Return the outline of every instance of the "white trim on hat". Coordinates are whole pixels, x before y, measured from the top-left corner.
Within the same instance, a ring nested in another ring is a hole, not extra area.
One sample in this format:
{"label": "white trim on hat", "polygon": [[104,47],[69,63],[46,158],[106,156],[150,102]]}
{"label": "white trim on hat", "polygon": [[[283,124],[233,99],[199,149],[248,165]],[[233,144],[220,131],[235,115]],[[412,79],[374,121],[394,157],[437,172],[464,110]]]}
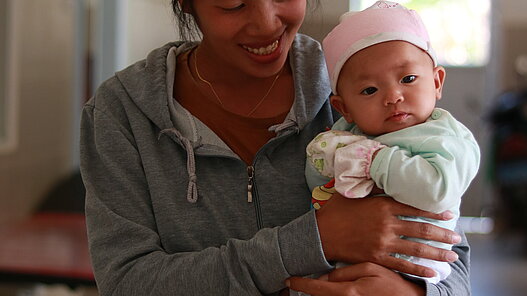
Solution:
{"label": "white trim on hat", "polygon": [[434,67],[437,66],[437,59],[434,51],[429,42],[420,37],[419,37],[414,34],[406,32],[383,32],[378,34],[366,37],[360,40],[359,40],[349,47],[346,50],[340,57],[336,63],[330,78],[333,94],[337,95],[337,83],[340,72],[343,66],[352,55],[363,49],[383,42],[392,41],[406,41],[418,47],[427,53],[431,58],[434,64]]}

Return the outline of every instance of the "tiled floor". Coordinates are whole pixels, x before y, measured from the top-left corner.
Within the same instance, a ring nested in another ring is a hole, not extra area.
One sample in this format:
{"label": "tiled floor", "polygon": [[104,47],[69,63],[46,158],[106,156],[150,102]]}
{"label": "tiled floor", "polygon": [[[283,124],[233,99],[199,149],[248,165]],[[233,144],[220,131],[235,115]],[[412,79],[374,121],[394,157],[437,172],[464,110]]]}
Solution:
{"label": "tiled floor", "polygon": [[527,296],[527,238],[518,235],[514,236],[510,235],[499,238],[491,234],[484,235],[478,234],[467,234],[472,250],[471,255],[471,272],[472,296]]}

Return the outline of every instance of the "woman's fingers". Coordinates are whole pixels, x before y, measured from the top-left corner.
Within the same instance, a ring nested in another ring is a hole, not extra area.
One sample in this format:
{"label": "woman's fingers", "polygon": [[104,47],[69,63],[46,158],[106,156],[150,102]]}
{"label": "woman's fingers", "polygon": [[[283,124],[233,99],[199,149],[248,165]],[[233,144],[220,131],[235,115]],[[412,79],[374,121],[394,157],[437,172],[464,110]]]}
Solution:
{"label": "woman's fingers", "polygon": [[353,264],[335,269],[328,274],[324,275],[323,278],[329,281],[336,282],[351,281],[355,281],[361,278],[367,277],[371,277],[376,276],[383,272],[387,269],[375,263],[367,262],[363,263]]}
{"label": "woman's fingers", "polygon": [[401,240],[400,243],[394,246],[394,253],[404,254],[405,255],[428,259],[444,262],[453,262],[458,259],[458,255],[454,251],[448,250],[443,249],[431,246],[421,243],[408,240]]}
{"label": "woman's fingers", "polygon": [[[418,269],[413,264],[400,267],[401,263],[395,266],[390,254],[398,253],[413,256],[448,262],[457,260],[456,253],[424,245],[417,245],[413,242],[401,239],[401,237],[408,237],[434,241],[450,244],[461,242],[461,237],[454,232],[431,224],[398,219],[401,215],[412,216],[420,215],[431,218],[444,218],[444,215],[428,213],[397,202],[390,198],[384,197],[371,197],[363,199],[347,199],[335,194],[325,206],[316,212],[319,231],[325,256],[329,260],[354,263],[363,262],[373,262],[400,271],[423,276],[430,274],[431,270]],[[392,265],[387,265],[386,260],[392,260]]]}
{"label": "woman's fingers", "polygon": [[455,244],[461,242],[461,238],[458,234],[453,231],[443,228],[439,227],[435,225],[423,222],[408,221],[404,221],[401,228],[398,232],[398,234],[406,237],[410,237],[423,239],[440,242],[448,244]]}
{"label": "woman's fingers", "polygon": [[404,279],[398,274],[386,268],[373,263],[367,262],[339,268],[329,273],[325,279],[290,278],[287,282],[289,287],[294,290],[310,294],[316,296],[338,296],[342,295],[355,296],[364,296],[368,295],[383,296],[401,295],[410,296],[416,296],[425,295],[424,288]]}
{"label": "woman's fingers", "polygon": [[382,265],[390,269],[398,271],[404,273],[422,277],[434,277],[436,274],[434,270],[430,268],[420,265],[415,264],[409,261],[399,258],[394,257],[388,254],[382,261]]}
{"label": "woman's fingers", "polygon": [[413,207],[405,204],[400,203],[391,198],[388,199],[393,202],[393,205],[397,208],[393,211],[397,212],[395,214],[402,216],[406,216],[423,217],[438,220],[448,221],[454,218],[454,214],[450,211],[446,211],[441,213],[435,213],[422,210]]}
{"label": "woman's fingers", "polygon": [[337,296],[358,296],[358,294],[354,293],[352,286],[347,281],[346,283],[332,282],[323,280],[306,278],[297,277],[293,277],[286,280],[286,285],[291,289],[295,291],[306,293],[313,296],[328,296],[332,295]]}

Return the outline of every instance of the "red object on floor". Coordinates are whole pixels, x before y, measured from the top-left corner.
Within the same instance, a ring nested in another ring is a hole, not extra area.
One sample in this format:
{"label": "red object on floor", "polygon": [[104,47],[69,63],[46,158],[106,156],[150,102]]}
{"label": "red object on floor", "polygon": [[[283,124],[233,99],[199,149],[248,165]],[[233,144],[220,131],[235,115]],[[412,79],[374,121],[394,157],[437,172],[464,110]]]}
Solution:
{"label": "red object on floor", "polygon": [[83,214],[73,213],[37,213],[27,219],[14,224],[6,225],[0,225],[0,272],[6,274],[12,274],[49,277],[87,281],[94,281],[88,249],[85,218]]}

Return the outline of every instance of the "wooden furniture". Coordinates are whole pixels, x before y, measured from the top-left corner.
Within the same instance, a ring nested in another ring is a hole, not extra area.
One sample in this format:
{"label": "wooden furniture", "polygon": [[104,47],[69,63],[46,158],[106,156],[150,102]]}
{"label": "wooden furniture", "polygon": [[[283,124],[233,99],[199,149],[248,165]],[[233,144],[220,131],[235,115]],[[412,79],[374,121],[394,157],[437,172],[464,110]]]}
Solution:
{"label": "wooden furniture", "polygon": [[29,282],[56,283],[66,284],[71,286],[84,285],[94,286],[95,282],[89,256],[85,219],[83,213],[66,213],[40,212],[22,221],[7,225],[0,225],[0,281],[9,282]]}

